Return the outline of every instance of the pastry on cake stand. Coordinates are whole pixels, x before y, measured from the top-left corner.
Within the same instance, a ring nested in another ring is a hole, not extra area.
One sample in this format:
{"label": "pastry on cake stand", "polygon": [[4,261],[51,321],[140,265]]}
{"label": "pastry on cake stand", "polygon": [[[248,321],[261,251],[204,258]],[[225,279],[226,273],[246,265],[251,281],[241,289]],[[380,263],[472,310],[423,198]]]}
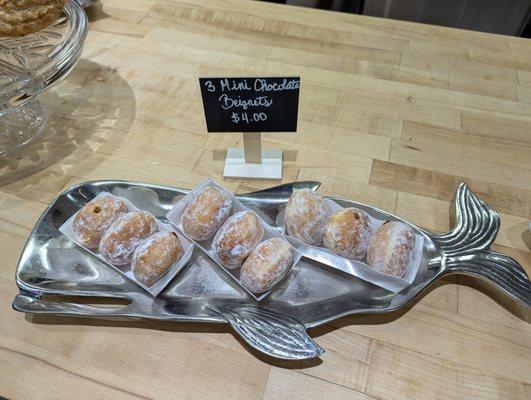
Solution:
{"label": "pastry on cake stand", "polygon": [[76,0],[72,0],[67,3],[61,16],[50,26],[32,34],[18,37],[0,36],[0,154],[6,153],[30,142],[41,134],[47,122],[47,115],[45,107],[36,99],[38,95],[58,82],[70,72],[80,57],[87,32],[88,24],[87,17],[81,5]]}

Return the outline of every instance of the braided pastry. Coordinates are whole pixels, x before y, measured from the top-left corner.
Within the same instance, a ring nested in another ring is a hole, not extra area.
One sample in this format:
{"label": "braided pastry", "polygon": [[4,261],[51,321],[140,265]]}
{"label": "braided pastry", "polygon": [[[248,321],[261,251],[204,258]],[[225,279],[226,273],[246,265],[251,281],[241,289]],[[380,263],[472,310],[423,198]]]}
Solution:
{"label": "braided pastry", "polygon": [[61,14],[67,0],[0,0],[0,35],[19,36],[36,32],[52,24]]}

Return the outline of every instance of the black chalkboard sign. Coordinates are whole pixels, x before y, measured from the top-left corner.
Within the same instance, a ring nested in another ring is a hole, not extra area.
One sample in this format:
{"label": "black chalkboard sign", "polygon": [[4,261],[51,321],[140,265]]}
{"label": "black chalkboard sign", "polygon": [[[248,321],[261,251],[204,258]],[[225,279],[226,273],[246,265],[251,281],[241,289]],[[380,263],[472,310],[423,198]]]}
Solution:
{"label": "black chalkboard sign", "polygon": [[199,78],[208,132],[295,132],[297,128],[298,106],[300,77],[269,77],[265,78],[257,77],[237,78]]}

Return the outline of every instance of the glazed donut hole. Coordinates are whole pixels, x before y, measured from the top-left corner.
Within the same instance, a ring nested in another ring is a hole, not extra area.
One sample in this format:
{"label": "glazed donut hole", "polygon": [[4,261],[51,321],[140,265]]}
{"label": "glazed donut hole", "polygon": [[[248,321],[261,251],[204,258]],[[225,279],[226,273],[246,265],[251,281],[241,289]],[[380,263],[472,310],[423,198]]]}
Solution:
{"label": "glazed donut hole", "polygon": [[332,213],[329,204],[314,191],[309,189],[302,189],[294,191],[287,203],[284,213],[284,220],[287,233],[292,236],[309,245],[316,246],[321,246],[323,242],[323,232]]}
{"label": "glazed donut hole", "polygon": [[158,230],[155,217],[144,211],[131,211],[121,216],[112,223],[106,231],[101,240],[98,249],[101,255],[112,264],[119,265],[128,264],[131,260],[133,251],[146,239]]}
{"label": "glazed donut hole", "polygon": [[410,226],[398,221],[388,221],[378,227],[372,240],[368,248],[367,257],[367,262],[369,266],[375,270],[383,273],[401,277],[405,276],[413,256],[413,252],[416,240],[415,233]]}
{"label": "glazed donut hole", "polygon": [[184,249],[180,240],[175,232],[162,231],[152,235],[137,247],[134,252],[131,263],[131,269],[136,279],[140,282],[147,286],[152,286],[169,271],[174,264],[179,261],[184,254]]}
{"label": "glazed donut hole", "polygon": [[206,186],[200,190],[187,206],[181,217],[181,223],[184,233],[193,239],[199,241],[204,241],[212,238],[230,216],[232,211],[232,199],[219,188],[210,186]]}
{"label": "glazed donut hole", "polygon": [[128,211],[126,203],[121,199],[108,194],[104,194],[97,197],[88,203],[77,212],[72,223],[72,234],[74,238],[79,244],[88,248],[97,248],[105,232],[113,222]]}
{"label": "glazed donut hole", "polygon": [[341,256],[350,259],[361,261],[365,259],[370,241],[373,235],[370,219],[364,211],[353,207],[349,207],[332,215],[325,228],[323,234],[323,239],[324,247]]}

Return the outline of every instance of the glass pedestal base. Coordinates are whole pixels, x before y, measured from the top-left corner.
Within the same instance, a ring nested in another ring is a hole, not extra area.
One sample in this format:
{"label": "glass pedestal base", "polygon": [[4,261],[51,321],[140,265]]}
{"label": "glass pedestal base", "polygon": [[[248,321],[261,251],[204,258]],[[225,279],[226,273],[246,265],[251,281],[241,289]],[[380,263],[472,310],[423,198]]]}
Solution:
{"label": "glass pedestal base", "polygon": [[32,100],[19,107],[7,111],[0,114],[0,154],[4,154],[28,143],[40,135],[45,127],[47,120],[46,110],[42,104],[36,100]]}

